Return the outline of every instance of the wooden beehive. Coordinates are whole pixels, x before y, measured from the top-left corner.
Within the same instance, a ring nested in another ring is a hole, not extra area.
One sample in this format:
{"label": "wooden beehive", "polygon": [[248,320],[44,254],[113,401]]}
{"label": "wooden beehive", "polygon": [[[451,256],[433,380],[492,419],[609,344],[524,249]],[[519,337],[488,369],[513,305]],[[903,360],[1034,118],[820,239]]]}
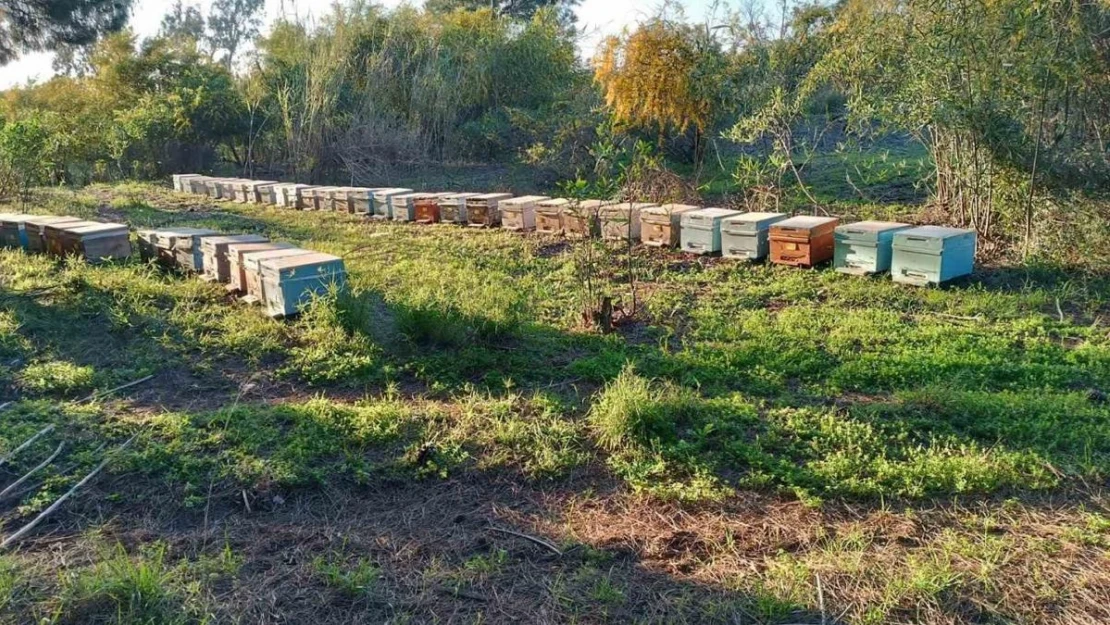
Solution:
{"label": "wooden beehive", "polygon": [[223,185],[224,179],[213,177],[205,178],[204,184],[206,193],[211,200],[221,199],[223,191]]}
{"label": "wooden beehive", "polygon": [[212,236],[203,238],[201,242],[204,272],[202,277],[205,281],[226,283],[230,282],[230,262],[228,258],[228,247],[234,244],[259,243],[265,243],[270,240],[265,236],[253,234],[242,234],[244,235]]}
{"label": "wooden beehive", "polygon": [[[340,199],[341,193],[345,201],[345,195],[342,191],[342,187],[324,187],[322,194],[318,194],[318,204],[320,210],[334,212],[340,209]],[[345,206],[342,210],[346,210]]]}
{"label": "wooden beehive", "polygon": [[201,195],[208,195],[208,181],[212,178],[207,176],[198,176],[194,178],[190,178],[183,181],[185,191],[192,194]]}
{"label": "wooden beehive", "polygon": [[336,288],[344,288],[346,284],[346,272],[343,260],[338,257],[321,253],[311,252],[307,254],[264,259],[259,261],[262,276],[261,297],[265,313],[272,317],[288,317],[296,314],[316,296],[325,294],[334,284]]}
{"label": "wooden beehive", "polygon": [[772,263],[801,267],[812,267],[832,259],[834,251],[834,231],[839,222],[836,217],[798,216],[772,224],[770,231],[770,259]]}
{"label": "wooden beehive", "polygon": [[536,233],[553,235],[562,234],[564,229],[563,222],[563,214],[566,207],[570,204],[570,200],[563,198],[550,198],[537,203],[536,208]]}
{"label": "wooden beehive", "polygon": [[680,243],[681,221],[683,214],[693,210],[698,210],[697,206],[678,204],[666,204],[661,206],[646,208],[640,212],[641,226],[641,238],[644,246],[661,247],[677,247]]}
{"label": "wooden beehive", "polygon": [[282,208],[296,208],[297,197],[299,188],[306,186],[293,183],[280,183],[273,186],[274,202],[275,205]]}
{"label": "wooden beehive", "polygon": [[254,304],[263,301],[263,289],[261,265],[261,261],[288,257],[314,254],[314,251],[294,247],[284,249],[254,252],[243,255],[242,269],[245,280],[245,294],[241,301]]}
{"label": "wooden beehive", "polygon": [[924,226],[897,231],[894,235],[891,271],[894,282],[916,285],[938,285],[973,273],[977,241],[976,231],[936,226]]}
{"label": "wooden beehive", "polygon": [[713,207],[685,212],[682,216],[680,238],[682,251],[697,254],[714,254],[721,252],[721,226],[724,219],[741,214],[735,210]]}
{"label": "wooden beehive", "polygon": [[141,229],[136,232],[136,236],[138,243],[138,248],[141,260],[145,262],[149,262],[158,258],[156,243],[156,237],[157,231],[153,229]]}
{"label": "wooden beehive", "polygon": [[28,235],[26,225],[27,220],[34,218],[34,215],[16,214],[5,214],[0,216],[0,245],[4,246],[2,247],[28,249]]}
{"label": "wooden beehive", "polygon": [[532,195],[512,198],[500,202],[501,219],[503,228],[511,231],[528,232],[536,230],[536,208],[538,203],[550,199],[549,197]]}
{"label": "wooden beehive", "polygon": [[132,252],[128,227],[124,224],[95,222],[87,225],[67,224],[58,229],[59,256],[75,255],[91,263],[96,263],[108,260],[120,260],[129,258]]}
{"label": "wooden beehive", "polygon": [[[187,244],[181,244],[182,241],[188,241],[187,246],[192,251],[192,241],[194,237],[199,238],[219,235],[215,230],[195,228],[165,228],[154,230],[150,235],[154,255],[163,266],[174,268],[191,269],[199,264],[203,265],[203,257],[188,259],[186,265],[182,266],[180,249],[185,248]],[[199,253],[199,244],[196,249]]]}
{"label": "wooden beehive", "polygon": [[276,181],[263,181],[248,180],[238,182],[236,187],[237,191],[236,201],[241,203],[264,204],[270,204],[274,203],[273,187],[277,184]]}
{"label": "wooden beehive", "polygon": [[234,178],[226,178],[219,181],[219,199],[229,201],[236,201],[238,193],[237,189],[244,179]]}
{"label": "wooden beehive", "polygon": [[173,187],[176,192],[183,193],[193,192],[190,181],[194,179],[200,178],[203,176],[196,174],[175,174],[172,176],[173,182]]}
{"label": "wooden beehive", "polygon": [[58,257],[63,257],[67,255],[66,242],[61,234],[66,227],[78,227],[96,225],[98,222],[86,220],[77,220],[75,221],[67,221],[48,224],[43,227],[44,249],[47,254]]}
{"label": "wooden beehive", "polygon": [[373,210],[373,193],[382,189],[378,188],[358,187],[351,187],[348,192],[348,211],[353,214],[366,215],[372,214]]}
{"label": "wooden beehive", "polygon": [[226,287],[228,291],[241,292],[246,289],[246,282],[244,256],[251,253],[288,249],[296,249],[293,244],[282,242],[269,242],[265,243],[238,243],[228,244],[227,255],[229,266],[229,279]]}
{"label": "wooden beehive", "polygon": [[415,192],[411,189],[401,188],[382,188],[377,190],[373,194],[372,211],[369,217],[379,220],[388,220],[392,218],[392,198],[399,195],[409,194]]}
{"label": "wooden beehive", "polygon": [[769,233],[772,225],[789,218],[788,214],[769,212],[750,212],[723,219],[721,223],[721,240],[722,256],[729,258],[735,258],[753,261],[765,258],[769,255]]}
{"label": "wooden beehive", "polygon": [[27,251],[37,253],[45,253],[48,251],[45,230],[47,226],[57,224],[78,222],[83,220],[77,218],[65,216],[43,216],[26,219],[24,223],[27,237]]}
{"label": "wooden beehive", "polygon": [[416,192],[397,195],[392,196],[390,200],[391,206],[391,220],[401,222],[410,222],[415,221],[415,201],[423,199],[435,199],[434,194]]}
{"label": "wooden beehive", "polygon": [[470,198],[475,197],[480,194],[474,193],[455,193],[448,194],[439,200],[440,216],[440,220],[444,223],[467,224],[467,216],[466,203]]}
{"label": "wooden beehive", "polygon": [[468,225],[472,227],[493,227],[501,224],[501,215],[499,205],[501,201],[511,198],[512,194],[502,193],[492,193],[473,196],[467,199],[467,215]]}
{"label": "wooden beehive", "polygon": [[441,199],[454,194],[450,193],[438,193],[434,194],[427,194],[422,197],[414,200],[415,216],[415,222],[422,224],[428,224],[439,223],[441,214],[440,205]]}
{"label": "wooden beehive", "polygon": [[577,202],[572,202],[564,208],[563,215],[564,234],[568,237],[575,238],[591,238],[599,235],[600,211],[609,206],[612,202],[604,200],[589,199]]}
{"label": "wooden beehive", "polygon": [[657,207],[655,204],[623,202],[611,204],[600,209],[598,214],[601,237],[605,240],[638,242],[641,237],[641,210]]}
{"label": "wooden beehive", "polygon": [[204,270],[204,258],[202,246],[202,239],[211,236],[219,236],[219,233],[209,230],[198,229],[192,230],[184,229],[178,231],[174,237],[172,245],[173,253],[178,268],[193,273],[202,274]]}
{"label": "wooden beehive", "polygon": [[839,225],[834,232],[835,247],[833,268],[838,272],[853,275],[864,275],[884,273],[890,270],[893,248],[893,240],[896,232],[910,228],[909,224],[877,221],[864,221],[851,224]]}

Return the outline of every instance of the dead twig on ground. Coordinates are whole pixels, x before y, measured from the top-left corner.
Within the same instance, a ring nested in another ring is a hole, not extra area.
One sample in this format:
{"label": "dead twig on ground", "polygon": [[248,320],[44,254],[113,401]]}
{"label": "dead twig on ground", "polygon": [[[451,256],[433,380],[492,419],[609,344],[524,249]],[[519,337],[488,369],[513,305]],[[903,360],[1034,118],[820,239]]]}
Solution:
{"label": "dead twig on ground", "polygon": [[489,530],[515,536],[527,540],[544,547],[550,550],[560,557],[564,554],[555,544],[545,539],[507,529],[491,526],[490,525]]}
{"label": "dead twig on ground", "polygon": [[47,466],[60,454],[66,444],[64,442],[59,444],[55,451],[45,460],[0,492],[0,500],[2,500],[10,493],[25,482],[36,473]]}
{"label": "dead twig on ground", "polygon": [[98,391],[91,394],[78,402],[79,403],[86,403],[98,398],[110,395],[114,393],[137,385],[148,381],[154,378],[155,374],[152,374],[140,379],[102,392]]}
{"label": "dead twig on ground", "polygon": [[3,465],[20,452],[27,448],[39,439],[54,430],[55,426],[52,424],[45,427],[26,441],[17,447],[12,451],[0,459],[0,465]]}

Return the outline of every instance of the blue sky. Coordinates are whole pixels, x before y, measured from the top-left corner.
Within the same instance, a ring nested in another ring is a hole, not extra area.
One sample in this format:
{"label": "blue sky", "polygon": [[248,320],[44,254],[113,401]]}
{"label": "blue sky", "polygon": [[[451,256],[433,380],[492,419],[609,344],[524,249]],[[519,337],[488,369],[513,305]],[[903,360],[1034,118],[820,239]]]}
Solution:
{"label": "blue sky", "polygon": [[[579,23],[584,31],[579,45],[584,55],[591,53],[603,37],[656,13],[662,5],[661,0],[583,0],[578,10]],[[46,79],[52,75],[51,63],[52,57],[48,54],[30,54],[0,69],[0,89],[25,82],[30,79]],[[137,33],[143,36],[154,34],[158,29],[162,16],[172,4],[172,0],[136,0],[131,25]],[[326,3],[301,0],[266,0],[267,25],[283,14],[292,15],[311,16],[313,10]],[[687,17],[694,21],[703,21],[715,6],[724,6],[729,3],[710,0],[678,0],[671,3],[681,5]],[[401,4],[403,0],[378,0],[382,5],[395,6]],[[206,9],[212,0],[193,0]]]}

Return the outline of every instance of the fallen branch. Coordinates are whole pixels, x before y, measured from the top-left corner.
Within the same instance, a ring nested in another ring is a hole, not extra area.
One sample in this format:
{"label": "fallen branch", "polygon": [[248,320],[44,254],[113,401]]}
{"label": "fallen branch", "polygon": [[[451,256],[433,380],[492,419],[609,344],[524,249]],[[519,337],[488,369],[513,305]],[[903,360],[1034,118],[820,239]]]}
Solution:
{"label": "fallen branch", "polygon": [[488,529],[528,540],[534,543],[544,547],[550,550],[560,557],[564,554],[556,545],[545,539],[507,529],[490,526]]}
{"label": "fallen branch", "polygon": [[0,543],[0,551],[5,550],[31,531],[40,523],[54,512],[78,490],[98,475],[107,465],[113,457],[124,450],[134,441],[139,434],[135,434],[112,453],[108,454],[101,463],[40,514],[13,534]]}
{"label": "fallen branch", "polygon": [[11,452],[0,459],[0,466],[7,462],[21,451],[30,446],[40,438],[53,431],[55,427],[52,423],[41,430],[29,439],[17,447]]}
{"label": "fallen branch", "polygon": [[96,398],[106,396],[114,393],[137,385],[148,381],[154,378],[156,376],[152,374],[143,378],[102,392],[94,392],[77,403],[83,403],[91,401]]}
{"label": "fallen branch", "polygon": [[29,479],[33,475],[47,466],[60,454],[66,444],[63,441],[48,458],[0,492],[0,500],[2,500],[11,492]]}

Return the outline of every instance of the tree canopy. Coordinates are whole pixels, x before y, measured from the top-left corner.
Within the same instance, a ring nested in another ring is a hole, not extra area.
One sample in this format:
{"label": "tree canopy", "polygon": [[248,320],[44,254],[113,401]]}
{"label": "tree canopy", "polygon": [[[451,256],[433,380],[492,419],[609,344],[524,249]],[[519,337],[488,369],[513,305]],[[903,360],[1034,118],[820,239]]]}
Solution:
{"label": "tree canopy", "polygon": [[22,53],[55,49],[65,46],[82,46],[94,43],[102,34],[117,31],[125,26],[129,17],[132,0],[0,0],[0,65],[8,63]]}

